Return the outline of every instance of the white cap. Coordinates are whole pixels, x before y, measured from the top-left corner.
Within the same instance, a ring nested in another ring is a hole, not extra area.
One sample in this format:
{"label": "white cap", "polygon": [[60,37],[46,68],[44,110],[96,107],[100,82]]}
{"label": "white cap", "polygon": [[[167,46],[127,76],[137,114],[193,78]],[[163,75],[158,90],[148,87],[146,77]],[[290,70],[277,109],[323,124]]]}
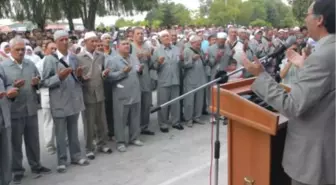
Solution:
{"label": "white cap", "polygon": [[227,38],[227,34],[224,32],[218,32],[217,34],[217,38],[220,39],[226,39]]}
{"label": "white cap", "polygon": [[285,30],[281,29],[277,32],[285,32]]}
{"label": "white cap", "polygon": [[164,30],[158,33],[159,37],[161,37],[165,35],[169,35],[169,34],[168,30]]}
{"label": "white cap", "polygon": [[300,28],[298,27],[294,27],[293,30],[296,31],[300,31]]}
{"label": "white cap", "polygon": [[105,33],[101,35],[101,40],[102,40],[108,37],[111,38],[111,35],[107,33]]}
{"label": "white cap", "polygon": [[97,38],[97,34],[96,36],[95,32],[86,32],[84,36],[84,40],[90,39],[93,38]]}
{"label": "white cap", "polygon": [[201,37],[197,35],[194,35],[190,37],[189,41],[191,42],[202,41],[202,38]]}

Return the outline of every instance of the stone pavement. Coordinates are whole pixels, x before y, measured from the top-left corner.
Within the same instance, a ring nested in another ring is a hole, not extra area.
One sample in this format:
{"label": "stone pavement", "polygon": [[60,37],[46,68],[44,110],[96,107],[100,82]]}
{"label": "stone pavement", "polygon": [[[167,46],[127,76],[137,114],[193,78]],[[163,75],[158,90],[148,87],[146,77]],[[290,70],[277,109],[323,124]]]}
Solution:
{"label": "stone pavement", "polygon": [[[43,139],[41,139],[41,159],[44,166],[49,167],[53,170],[52,174],[44,176],[38,179],[33,179],[25,158],[24,163],[26,170],[26,175],[22,183],[24,185],[209,185],[210,157],[211,145],[210,146],[211,131],[211,124],[201,125],[196,125],[192,128],[185,127],[185,131],[179,131],[171,128],[168,134],[160,133],[157,122],[157,113],[151,114],[151,129],[155,132],[156,136],[140,136],[146,145],[142,147],[129,146],[127,153],[120,153],[115,150],[115,143],[110,141],[109,145],[114,149],[112,155],[98,154],[88,167],[69,166],[68,170],[66,174],[58,174],[56,171],[56,155],[50,155],[45,151]],[[219,162],[220,173],[219,174],[219,185],[227,185],[227,141],[226,126],[221,125],[220,135],[221,141],[221,158]],[[79,127],[81,144],[84,152],[84,140],[82,123],[80,119]],[[44,138],[43,137],[42,125],[40,123],[40,138]],[[156,104],[156,97],[154,92],[153,95],[154,104]],[[205,120],[209,120],[209,117],[204,117]],[[42,119],[41,114],[38,119]]]}

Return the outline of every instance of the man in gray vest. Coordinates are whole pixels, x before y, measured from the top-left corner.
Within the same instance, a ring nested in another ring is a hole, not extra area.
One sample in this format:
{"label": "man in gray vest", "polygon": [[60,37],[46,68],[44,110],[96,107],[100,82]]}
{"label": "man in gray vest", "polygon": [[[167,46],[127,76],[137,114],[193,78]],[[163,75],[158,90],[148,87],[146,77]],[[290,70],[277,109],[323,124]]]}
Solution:
{"label": "man in gray vest", "polygon": [[37,95],[36,91],[40,81],[40,75],[37,68],[31,60],[24,59],[25,47],[25,41],[19,37],[15,37],[10,42],[11,54],[10,59],[1,63],[4,70],[4,74],[9,82],[13,84],[14,87],[19,88],[20,92],[16,99],[11,104],[11,114],[12,138],[13,156],[12,171],[14,175],[13,179],[14,183],[21,183],[23,178],[25,169],[23,167],[22,162],[23,158],[22,149],[23,136],[24,138],[27,159],[32,171],[36,178],[41,176],[41,174],[46,174],[51,173],[50,169],[43,167],[40,163],[40,147],[39,140],[38,119],[37,115],[38,107]]}

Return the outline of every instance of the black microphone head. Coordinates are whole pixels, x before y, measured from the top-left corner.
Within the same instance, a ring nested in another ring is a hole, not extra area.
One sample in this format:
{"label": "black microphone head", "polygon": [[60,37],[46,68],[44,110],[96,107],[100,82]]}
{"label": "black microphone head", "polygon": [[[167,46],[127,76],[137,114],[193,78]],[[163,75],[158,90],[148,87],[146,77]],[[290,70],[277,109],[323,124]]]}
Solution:
{"label": "black microphone head", "polygon": [[284,44],[285,47],[288,48],[292,46],[296,41],[297,40],[296,36],[289,36]]}

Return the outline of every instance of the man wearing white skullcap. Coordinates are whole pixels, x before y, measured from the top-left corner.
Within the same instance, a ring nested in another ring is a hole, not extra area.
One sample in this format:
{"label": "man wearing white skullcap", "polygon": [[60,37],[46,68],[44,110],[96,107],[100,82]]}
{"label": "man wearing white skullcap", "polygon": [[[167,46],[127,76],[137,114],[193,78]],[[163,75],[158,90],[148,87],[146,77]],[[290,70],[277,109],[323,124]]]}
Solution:
{"label": "man wearing white skullcap", "polygon": [[[190,38],[190,47],[184,49],[184,56],[185,62],[184,60],[183,66],[185,71],[184,82],[184,88],[186,93],[206,83],[206,79],[205,66],[207,65],[204,54],[201,50],[201,46],[202,38],[199,36],[195,35]],[[192,127],[194,123],[203,124],[205,123],[201,119],[204,100],[204,91],[197,91],[197,92],[185,98],[184,103],[184,117],[187,122],[187,127]]]}
{"label": "man wearing white skullcap", "polygon": [[84,38],[85,46],[84,51],[77,55],[78,59],[78,64],[83,67],[83,95],[84,99],[85,109],[82,115],[83,119],[85,138],[86,136],[86,156],[91,160],[95,159],[95,158],[93,142],[96,138],[97,147],[99,152],[110,154],[113,151],[108,147],[106,146],[108,138],[107,137],[107,128],[105,108],[105,104],[104,87],[103,78],[105,78],[109,72],[109,69],[104,69],[105,58],[104,54],[96,51],[96,47],[98,42],[98,38],[94,32],[86,32]]}
{"label": "man wearing white skullcap", "polygon": [[[180,50],[176,46],[172,45],[169,33],[165,31],[159,33],[160,37],[161,45],[154,50],[152,58],[153,66],[158,74],[158,85],[157,89],[158,97],[158,104],[162,104],[167,102],[179,96],[180,74],[180,65],[181,67],[180,58]],[[184,129],[180,122],[180,105],[178,101],[169,107],[165,107],[158,111],[158,119],[161,132],[165,133],[169,132],[169,122],[171,122],[173,128],[180,130]],[[169,120],[169,115],[172,117]]]}
{"label": "man wearing white skullcap", "polygon": [[84,105],[82,89],[80,79],[82,76],[83,68],[78,66],[78,60],[76,56],[68,51],[69,37],[67,32],[63,30],[59,30],[54,33],[54,37],[57,48],[55,55],[46,56],[43,70],[41,86],[44,87],[49,88],[50,107],[55,127],[55,133],[57,145],[57,150],[58,164],[57,171],[60,173],[65,173],[67,164],[67,153],[66,132],[69,139],[69,147],[71,163],[82,166],[86,166],[90,163],[82,156],[78,136],[78,121],[79,113],[84,110]]}

